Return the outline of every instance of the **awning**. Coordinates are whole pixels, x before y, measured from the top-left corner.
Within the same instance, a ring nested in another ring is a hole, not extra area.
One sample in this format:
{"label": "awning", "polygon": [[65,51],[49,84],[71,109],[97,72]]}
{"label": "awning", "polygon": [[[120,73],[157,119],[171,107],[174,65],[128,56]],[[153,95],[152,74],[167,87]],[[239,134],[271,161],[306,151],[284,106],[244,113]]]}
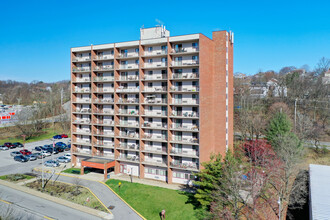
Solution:
{"label": "awning", "polygon": [[93,157],[94,158],[89,158],[84,160],[81,162],[81,166],[94,168],[103,169],[107,169],[115,166],[115,161],[110,159],[95,158]]}

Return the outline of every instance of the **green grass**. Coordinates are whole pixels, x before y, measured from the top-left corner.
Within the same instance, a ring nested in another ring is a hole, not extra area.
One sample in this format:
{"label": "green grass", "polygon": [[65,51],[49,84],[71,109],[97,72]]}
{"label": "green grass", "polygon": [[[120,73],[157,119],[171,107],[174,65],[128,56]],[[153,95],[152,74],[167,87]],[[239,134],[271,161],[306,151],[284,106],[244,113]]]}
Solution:
{"label": "green grass", "polygon": [[14,182],[16,182],[24,180],[28,180],[34,178],[36,177],[34,177],[29,175],[19,174],[9,174],[11,175],[6,175],[0,176],[0,179],[3,180]]}
{"label": "green grass", "polygon": [[[75,174],[80,175],[80,170],[81,172],[80,168],[71,168],[67,169],[61,172],[72,174]],[[85,174],[87,174],[91,172],[89,170],[85,168],[84,173]]]}
{"label": "green grass", "polygon": [[[191,220],[196,219],[195,212],[193,204],[189,202],[189,196],[192,196],[192,194],[180,192],[181,191],[168,189],[136,183],[132,183],[113,179],[114,180],[108,180],[106,183],[130,205],[143,216],[147,219],[160,219],[159,213],[164,209],[166,210],[166,219],[172,219],[170,220],[179,219],[177,220],[187,219]],[[121,188],[119,193],[118,184],[121,181]]]}

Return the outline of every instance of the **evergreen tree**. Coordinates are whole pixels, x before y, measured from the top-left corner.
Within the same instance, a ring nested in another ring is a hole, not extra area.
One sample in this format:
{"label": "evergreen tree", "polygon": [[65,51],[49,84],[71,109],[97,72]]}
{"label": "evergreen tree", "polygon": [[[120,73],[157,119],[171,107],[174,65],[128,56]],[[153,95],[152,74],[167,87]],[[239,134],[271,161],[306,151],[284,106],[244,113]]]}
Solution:
{"label": "evergreen tree", "polygon": [[267,140],[272,144],[273,147],[274,141],[278,136],[282,136],[289,133],[291,131],[292,127],[291,123],[286,114],[281,112],[277,112],[271,120],[269,124],[268,128],[266,132],[266,136]]}

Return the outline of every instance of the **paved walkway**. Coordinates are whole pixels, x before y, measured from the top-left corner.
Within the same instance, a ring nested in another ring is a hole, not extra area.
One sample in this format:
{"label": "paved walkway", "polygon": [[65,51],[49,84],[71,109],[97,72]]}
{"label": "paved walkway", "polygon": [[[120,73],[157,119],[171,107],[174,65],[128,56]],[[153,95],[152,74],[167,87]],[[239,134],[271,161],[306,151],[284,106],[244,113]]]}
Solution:
{"label": "paved walkway", "polygon": [[56,177],[60,181],[73,184],[76,184],[87,187],[99,198],[106,207],[110,207],[113,206],[113,208],[109,208],[113,215],[114,215],[114,219],[119,220],[139,220],[144,219],[138,215],[135,211],[124,202],[114,193],[106,186],[100,182],[94,179],[93,180],[89,180],[85,178],[79,178],[86,175],[81,176],[73,175],[64,175],[66,176],[60,175],[56,175],[53,177],[53,181]]}

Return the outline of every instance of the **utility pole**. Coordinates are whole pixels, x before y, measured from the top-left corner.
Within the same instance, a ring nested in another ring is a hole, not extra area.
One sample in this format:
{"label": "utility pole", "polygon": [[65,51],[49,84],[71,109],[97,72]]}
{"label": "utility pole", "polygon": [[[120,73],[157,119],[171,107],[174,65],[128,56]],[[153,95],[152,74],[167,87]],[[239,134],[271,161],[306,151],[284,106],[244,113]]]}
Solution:
{"label": "utility pole", "polygon": [[298,98],[295,99],[294,110],[294,130],[296,133],[296,107],[297,109],[296,105],[297,107],[297,102]]}
{"label": "utility pole", "polygon": [[23,151],[25,148],[26,135],[21,135],[23,138]]}

